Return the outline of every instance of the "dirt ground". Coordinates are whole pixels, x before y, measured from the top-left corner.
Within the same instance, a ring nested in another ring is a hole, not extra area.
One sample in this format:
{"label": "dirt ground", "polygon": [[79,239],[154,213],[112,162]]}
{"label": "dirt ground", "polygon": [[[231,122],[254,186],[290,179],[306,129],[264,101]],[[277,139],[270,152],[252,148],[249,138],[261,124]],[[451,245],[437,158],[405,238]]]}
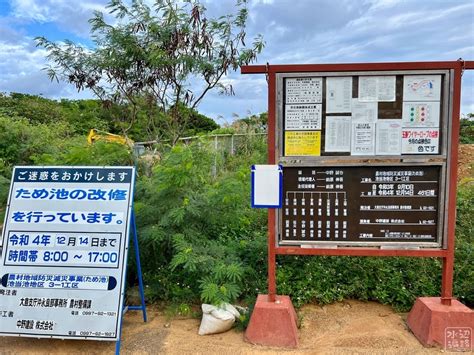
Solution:
{"label": "dirt ground", "polygon": [[[149,322],[143,323],[141,312],[131,311],[125,315],[122,341],[122,354],[129,354],[252,354],[431,354],[445,352],[438,348],[424,348],[407,328],[405,323],[406,315],[394,312],[390,307],[373,302],[363,302],[351,300],[326,306],[308,305],[301,308],[298,313],[301,320],[301,327],[299,331],[300,347],[296,350],[263,347],[246,343],[243,338],[243,332],[234,329],[225,333],[207,336],[197,335],[200,319],[167,319],[160,310],[148,309]],[[93,341],[58,340],[0,337],[0,354],[112,354],[115,349],[114,343]]]}

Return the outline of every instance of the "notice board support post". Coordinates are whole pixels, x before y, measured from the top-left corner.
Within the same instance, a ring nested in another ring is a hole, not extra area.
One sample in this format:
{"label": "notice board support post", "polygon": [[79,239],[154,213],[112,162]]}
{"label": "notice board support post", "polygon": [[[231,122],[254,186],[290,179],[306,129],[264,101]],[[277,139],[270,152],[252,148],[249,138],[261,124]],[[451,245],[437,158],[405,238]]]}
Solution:
{"label": "notice board support post", "polygon": [[450,157],[449,168],[449,195],[448,199],[449,203],[448,210],[449,216],[448,216],[447,239],[447,255],[443,258],[442,273],[442,278],[441,301],[442,304],[450,306],[452,299],[454,259],[454,254],[456,214],[457,175],[458,152],[459,138],[460,116],[461,83],[462,67],[454,68],[453,89],[452,116]]}
{"label": "notice board support post", "polygon": [[[275,233],[276,215],[276,209],[268,209],[268,302],[275,302],[277,289],[276,288],[276,255],[275,251],[276,237]],[[275,108],[276,104],[275,99],[276,92],[275,75],[268,73],[268,63],[267,65],[268,95],[268,133],[267,137],[268,157],[268,164],[275,164]]]}
{"label": "notice board support post", "polygon": [[453,87],[452,119],[451,134],[451,142],[452,144],[450,154],[450,171],[449,201],[451,205],[448,208],[448,213],[452,214],[448,218],[447,243],[447,254],[443,261],[442,280],[441,302],[446,305],[451,305],[453,293],[453,272],[454,268],[455,234],[457,190],[457,173],[459,142],[460,116],[461,86],[461,81],[462,69],[459,67],[454,70]]}
{"label": "notice board support post", "polygon": [[[133,305],[129,306],[124,306],[124,310],[121,317],[120,322],[120,332],[118,340],[116,341],[116,345],[115,354],[118,355],[120,354],[121,342],[122,329],[123,323],[123,317],[127,310],[141,310],[143,315],[143,321],[147,323],[147,317],[145,301],[144,289],[140,258],[138,239],[136,224],[135,213],[132,207],[131,218],[131,225],[133,236],[133,240],[135,252],[136,263],[138,280],[139,282],[139,289],[141,304],[140,306]],[[125,293],[123,296],[125,300]]]}

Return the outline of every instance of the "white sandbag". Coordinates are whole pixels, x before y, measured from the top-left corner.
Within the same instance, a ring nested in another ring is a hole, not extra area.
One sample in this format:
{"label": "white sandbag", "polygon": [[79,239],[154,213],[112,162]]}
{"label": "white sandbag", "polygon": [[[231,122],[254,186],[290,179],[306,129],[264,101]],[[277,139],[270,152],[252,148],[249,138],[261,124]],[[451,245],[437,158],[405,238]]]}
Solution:
{"label": "white sandbag", "polygon": [[223,308],[227,311],[233,314],[236,319],[240,317],[240,313],[233,305],[229,304],[224,304]]}
{"label": "white sandbag", "polygon": [[220,308],[212,305],[206,304],[202,304],[202,309],[203,315],[200,327],[198,333],[200,335],[206,335],[220,333],[224,332],[230,329],[235,322],[236,318],[240,316],[239,312],[235,308],[229,304],[225,304]]}

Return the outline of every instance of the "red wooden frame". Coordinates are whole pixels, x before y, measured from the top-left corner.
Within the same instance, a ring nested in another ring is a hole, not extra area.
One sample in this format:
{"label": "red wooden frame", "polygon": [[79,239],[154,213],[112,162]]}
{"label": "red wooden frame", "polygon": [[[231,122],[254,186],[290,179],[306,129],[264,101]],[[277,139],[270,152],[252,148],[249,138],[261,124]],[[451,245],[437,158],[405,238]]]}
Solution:
{"label": "red wooden frame", "polygon": [[343,247],[335,249],[321,248],[276,247],[276,235],[275,231],[276,209],[268,209],[268,292],[270,301],[274,303],[276,294],[276,255],[316,255],[339,256],[397,256],[420,257],[435,257],[443,259],[442,276],[441,299],[443,304],[450,305],[452,300],[456,207],[457,173],[460,115],[461,81],[462,72],[466,69],[474,69],[474,61],[459,61],[419,62],[329,64],[267,65],[250,65],[241,67],[241,74],[266,74],[268,83],[268,164],[275,164],[276,106],[276,73],[313,72],[378,71],[421,70],[453,70],[453,95],[451,105],[452,115],[449,158],[447,166],[450,184],[448,188],[447,207],[447,240],[446,249],[395,250],[379,249],[364,247]]}

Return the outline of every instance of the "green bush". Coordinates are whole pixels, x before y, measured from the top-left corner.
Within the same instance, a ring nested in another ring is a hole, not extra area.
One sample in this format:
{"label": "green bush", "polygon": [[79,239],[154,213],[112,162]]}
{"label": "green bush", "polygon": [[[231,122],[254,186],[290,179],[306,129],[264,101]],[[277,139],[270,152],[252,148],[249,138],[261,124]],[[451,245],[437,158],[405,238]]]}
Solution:
{"label": "green bush", "polygon": [[66,140],[68,136],[66,127],[62,123],[49,125],[43,124],[31,125],[27,119],[20,117],[7,117],[0,114],[0,156],[2,159],[2,167],[4,174],[9,174],[12,165],[25,165],[34,163],[34,157],[43,154],[56,154],[60,149],[61,141]]}
{"label": "green bush", "polygon": [[40,165],[95,165],[99,166],[112,165],[133,165],[132,155],[129,147],[118,143],[98,141],[91,145],[87,143],[85,137],[79,136],[75,136],[60,144],[61,149],[53,153],[36,154],[32,158],[35,164]]}
{"label": "green bush", "polygon": [[[247,246],[259,237],[264,237],[265,215],[262,211],[251,209],[249,205],[249,180],[250,168],[247,162],[256,159],[263,159],[260,151],[242,149],[238,155],[225,157],[209,148],[204,140],[189,146],[182,145],[174,147],[163,159],[160,165],[156,167],[151,178],[141,177],[137,187],[137,216],[142,244],[142,255],[145,278],[151,289],[150,296],[156,299],[163,299],[175,302],[195,302],[200,299],[216,304],[235,300],[238,296],[247,293],[250,285],[260,284],[258,280],[252,280],[256,275],[253,264],[249,264]],[[263,257],[265,248],[263,243],[259,243],[258,256]]]}
{"label": "green bush", "polygon": [[461,119],[460,122],[460,143],[463,144],[474,144],[474,114],[470,114],[467,116],[471,119]]}
{"label": "green bush", "polygon": [[[142,177],[137,188],[137,209],[142,249],[142,257],[149,297],[176,303],[204,301],[218,304],[238,298],[250,304],[257,294],[266,292],[267,269],[266,216],[265,210],[252,210],[249,206],[249,172],[251,163],[265,162],[265,138],[254,137],[238,148],[235,156],[217,153],[204,141],[188,146],[176,146],[163,159],[150,178]],[[435,258],[278,256],[277,278],[278,294],[289,294],[297,307],[309,302],[328,303],[347,298],[378,301],[404,311],[408,310],[418,296],[439,296],[441,280],[441,261]],[[459,191],[454,294],[467,305],[474,305],[473,284],[473,223],[474,187],[466,183]]]}

